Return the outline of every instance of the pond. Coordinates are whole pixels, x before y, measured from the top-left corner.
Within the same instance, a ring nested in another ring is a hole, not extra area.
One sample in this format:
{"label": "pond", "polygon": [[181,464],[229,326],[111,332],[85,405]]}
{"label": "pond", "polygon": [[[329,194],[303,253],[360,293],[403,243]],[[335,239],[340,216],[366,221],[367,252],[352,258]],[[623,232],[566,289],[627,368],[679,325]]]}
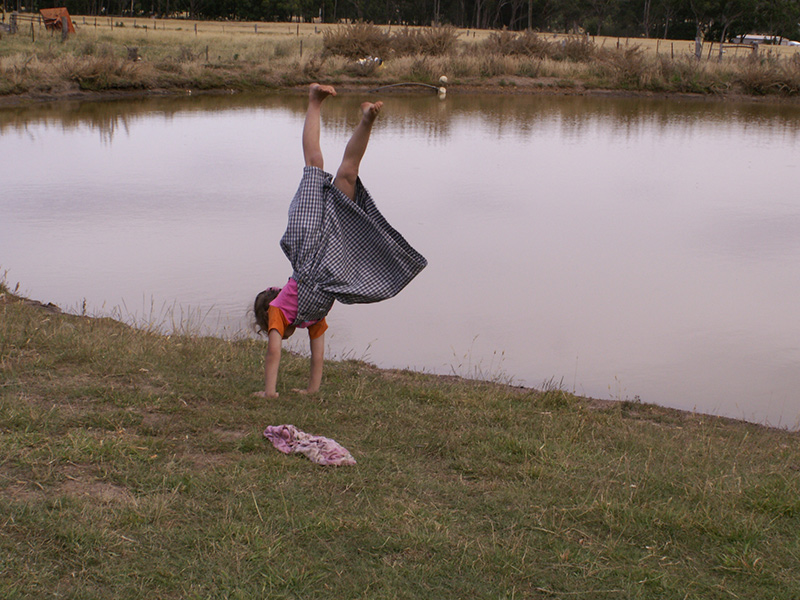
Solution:
{"label": "pond", "polygon": [[[395,299],[367,306],[335,306],[329,317],[328,357],[364,359],[381,366],[482,378],[536,387],[549,385],[592,397],[649,402],[792,428],[800,426],[800,203],[796,186],[800,155],[800,107],[703,101],[510,95],[451,95],[442,100],[428,95],[388,95],[362,167],[362,178],[388,220],[429,260],[429,266]],[[264,287],[283,284],[291,272],[278,244],[302,169],[300,137],[305,108],[304,95],[231,95],[49,105],[0,110],[0,270],[11,289],[74,312],[110,315],[145,326],[175,327],[226,336],[247,335],[251,300]],[[343,94],[325,104],[321,142],[328,170],[335,170],[365,95]],[[295,335],[293,348],[306,351],[306,335]]]}

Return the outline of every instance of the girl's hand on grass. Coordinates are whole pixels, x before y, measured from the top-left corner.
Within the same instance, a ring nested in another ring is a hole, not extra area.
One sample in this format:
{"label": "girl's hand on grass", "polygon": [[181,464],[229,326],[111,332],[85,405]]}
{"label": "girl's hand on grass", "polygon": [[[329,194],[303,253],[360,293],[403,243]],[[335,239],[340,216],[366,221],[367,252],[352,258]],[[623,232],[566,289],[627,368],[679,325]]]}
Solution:
{"label": "girl's hand on grass", "polygon": [[253,396],[264,399],[271,398],[278,398],[279,396],[278,392],[271,394],[270,394],[265,391],[258,391],[253,394]]}

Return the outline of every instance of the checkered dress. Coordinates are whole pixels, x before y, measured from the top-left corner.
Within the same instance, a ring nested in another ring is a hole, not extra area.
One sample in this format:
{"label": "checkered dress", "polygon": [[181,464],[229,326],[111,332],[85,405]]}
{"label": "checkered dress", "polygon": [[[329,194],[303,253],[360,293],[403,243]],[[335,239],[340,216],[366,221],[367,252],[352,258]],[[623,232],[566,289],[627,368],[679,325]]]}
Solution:
{"label": "checkered dress", "polygon": [[356,186],[355,201],[351,201],[344,193],[333,185],[333,175],[315,167],[305,167],[299,188],[290,206],[287,229],[280,243],[293,268],[293,277],[298,283],[298,312],[294,324],[321,319],[329,312],[334,300],[347,304],[376,302],[392,297],[405,287],[427,264],[426,259],[410,246],[402,236],[391,227],[376,207],[372,198],[359,179]]}

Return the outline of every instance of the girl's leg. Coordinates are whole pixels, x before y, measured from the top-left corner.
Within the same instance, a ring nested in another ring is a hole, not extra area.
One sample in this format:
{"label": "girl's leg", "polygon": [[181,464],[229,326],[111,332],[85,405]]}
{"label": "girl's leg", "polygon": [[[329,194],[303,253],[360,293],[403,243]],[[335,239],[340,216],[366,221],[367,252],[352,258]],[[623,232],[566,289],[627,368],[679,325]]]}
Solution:
{"label": "girl's leg", "polygon": [[355,188],[361,161],[365,153],[373,124],[383,105],[382,102],[371,103],[366,102],[361,105],[362,118],[355,130],[346,147],[342,161],[334,180],[334,185],[353,201],[355,197]]}
{"label": "girl's leg", "polygon": [[315,83],[310,86],[309,93],[309,102],[303,130],[302,143],[305,162],[305,166],[313,166],[323,169],[323,158],[320,146],[320,119],[321,103],[330,95],[336,96],[336,91],[332,86],[322,85]]}

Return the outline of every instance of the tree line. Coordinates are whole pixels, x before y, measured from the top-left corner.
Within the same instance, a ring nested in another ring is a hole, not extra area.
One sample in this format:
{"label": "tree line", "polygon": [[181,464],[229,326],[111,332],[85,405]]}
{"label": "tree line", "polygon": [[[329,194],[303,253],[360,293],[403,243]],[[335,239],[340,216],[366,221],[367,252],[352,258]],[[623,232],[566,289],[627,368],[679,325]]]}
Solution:
{"label": "tree line", "polygon": [[[625,37],[653,37],[665,39],[693,39],[697,37],[725,41],[739,34],[756,33],[792,39],[800,39],[800,0],[29,0],[24,3],[26,10],[65,5],[71,14],[156,17],[181,17],[195,19],[264,21],[316,21],[330,23],[365,21],[381,24],[416,25],[451,25],[461,28],[531,30]],[[5,0],[6,10],[20,9],[21,0]]]}

